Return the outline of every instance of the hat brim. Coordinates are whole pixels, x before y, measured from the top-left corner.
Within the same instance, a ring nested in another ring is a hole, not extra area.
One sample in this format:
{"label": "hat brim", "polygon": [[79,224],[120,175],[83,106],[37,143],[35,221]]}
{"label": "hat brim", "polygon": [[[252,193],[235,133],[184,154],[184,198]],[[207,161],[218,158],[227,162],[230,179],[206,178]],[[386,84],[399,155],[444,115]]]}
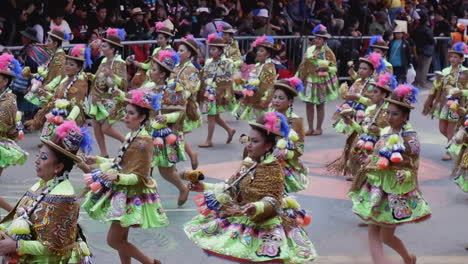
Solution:
{"label": "hat brim", "polygon": [[252,128],[253,127],[260,129],[264,131],[268,134],[270,133],[275,135],[276,136],[280,137],[284,137],[281,133],[272,131],[268,131],[265,126],[257,123],[251,122],[249,122],[249,124]]}
{"label": "hat brim", "polygon": [[313,34],[313,36],[318,37],[326,38],[327,39],[331,38],[331,35],[329,34]]}
{"label": "hat brim", "polygon": [[171,73],[174,72],[174,71],[175,70],[171,69],[162,63],[157,59],[153,57],[152,60],[157,63],[157,64],[165,69]]}
{"label": "hat brim", "polygon": [[36,36],[34,36],[25,31],[20,31],[20,34],[25,37],[35,42],[39,42],[36,38]]}
{"label": "hat brim", "polygon": [[121,48],[125,47],[122,45],[124,44],[118,43],[117,42],[104,38],[102,38],[103,41],[110,43]]}
{"label": "hat brim", "polygon": [[369,83],[374,86],[384,90],[390,93],[392,92],[391,88],[387,86],[383,86],[378,84],[379,83],[374,82]]}
{"label": "hat brim", "polygon": [[83,62],[86,60],[84,58],[80,58],[68,55],[66,55],[64,56],[68,59],[70,59]]}
{"label": "hat brim", "polygon": [[235,29],[228,29],[226,30],[222,30],[219,32],[225,33],[229,33],[233,34],[237,33],[237,30]]}
{"label": "hat brim", "polygon": [[450,54],[450,53],[454,53],[459,55],[463,57],[464,57],[464,53],[462,52],[451,49],[447,52]]}
{"label": "hat brim", "polygon": [[384,50],[389,50],[389,47],[388,46],[374,45],[370,45],[371,48],[376,48]]}
{"label": "hat brim", "polygon": [[384,99],[384,100],[390,103],[394,104],[410,109],[410,110],[414,109],[414,106],[409,105],[393,99],[387,98]]}
{"label": "hat brim", "polygon": [[274,46],[269,44],[260,43],[258,44],[257,44],[256,48],[261,47],[268,49],[270,49],[272,51],[277,51],[277,50]]}
{"label": "hat brim", "polygon": [[164,34],[171,37],[174,37],[174,34],[170,32],[158,30],[155,31],[156,35],[158,33]]}
{"label": "hat brim", "polygon": [[51,36],[59,40],[64,41],[65,41],[65,39],[51,32],[46,33],[50,36]]}
{"label": "hat brim", "polygon": [[359,62],[363,62],[366,63],[372,67],[372,69],[373,69],[375,70],[374,66],[371,61],[365,58],[359,58]]}
{"label": "hat brim", "polygon": [[190,43],[187,41],[184,40],[180,41],[180,44],[183,44],[187,46],[193,51],[195,52],[197,56],[201,53],[200,52],[199,49],[195,47]]}
{"label": "hat brim", "polygon": [[78,155],[73,154],[59,146],[53,142],[47,139],[43,138],[41,138],[41,142],[45,144],[49,147],[56,151],[57,151],[71,159],[76,163],[81,163],[82,161],[82,159],[77,156]]}
{"label": "hat brim", "polygon": [[7,71],[0,70],[0,74],[6,75],[11,77],[13,78],[17,77],[12,73]]}
{"label": "hat brim", "polygon": [[285,84],[281,83],[275,83],[274,88],[275,89],[283,89],[287,90],[292,93],[294,97],[298,95],[298,92],[293,88]]}
{"label": "hat brim", "polygon": [[208,46],[225,47],[227,46],[227,44],[223,44],[219,43],[213,44],[207,43]]}

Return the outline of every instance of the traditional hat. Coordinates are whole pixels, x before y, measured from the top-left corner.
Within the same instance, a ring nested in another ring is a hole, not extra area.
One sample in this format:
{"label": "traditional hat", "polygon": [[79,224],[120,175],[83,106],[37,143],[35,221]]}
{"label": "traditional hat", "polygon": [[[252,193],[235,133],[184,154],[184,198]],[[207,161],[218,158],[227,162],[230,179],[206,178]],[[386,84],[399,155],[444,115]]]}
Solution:
{"label": "traditional hat", "polygon": [[84,65],[85,68],[92,65],[91,55],[90,52],[90,48],[85,46],[84,44],[79,44],[75,46],[69,51],[69,55],[64,55],[67,57],[66,58],[75,60],[83,62],[85,62]]}
{"label": "traditional hat", "polygon": [[147,14],[139,7],[135,7],[137,8],[133,8],[130,13],[131,13],[131,16],[140,15],[142,15]]}
{"label": "traditional hat", "polygon": [[34,28],[30,27],[29,27],[22,31],[20,31],[20,33],[21,35],[35,42],[39,42],[36,36],[37,32]]}
{"label": "traditional hat", "polygon": [[327,39],[332,37],[331,36],[327,31],[327,29],[324,25],[320,24],[316,26],[315,26],[313,30],[312,29],[312,34],[315,36],[325,38]]}
{"label": "traditional hat", "polygon": [[448,53],[455,53],[463,57],[466,54],[468,54],[468,46],[463,42],[456,42],[449,51]]}
{"label": "traditional hat", "polygon": [[175,67],[179,62],[180,60],[179,54],[175,52],[170,50],[161,50],[157,55],[152,58],[154,62],[155,62],[160,66],[164,68],[170,72],[174,72],[173,71]]}
{"label": "traditional hat", "polygon": [[365,57],[358,58],[360,62],[364,62],[368,64],[378,73],[380,73],[386,70],[386,66],[381,55],[375,52],[373,52],[371,53]]}
{"label": "traditional hat", "polygon": [[389,49],[387,42],[383,39],[381,35],[375,35],[371,37],[369,45],[372,48],[378,48],[386,51],[387,50]]}
{"label": "traditional hat", "polygon": [[206,43],[210,46],[225,47],[227,45],[225,40],[217,34],[214,33],[209,35],[208,36]]}
{"label": "traditional hat", "polygon": [[257,118],[256,122],[249,122],[249,126],[258,128],[264,131],[268,134],[272,133],[273,134],[280,137],[285,137],[289,135],[290,128],[287,119],[284,115],[277,112],[268,112],[258,118]]}
{"label": "traditional hat", "polygon": [[168,27],[162,22],[156,22],[155,26],[156,30],[155,32],[157,33],[161,33],[171,37],[174,37],[174,35],[171,29]]}
{"label": "traditional hat", "polygon": [[59,27],[53,27],[51,31],[46,34],[50,35],[52,37],[62,41],[69,40],[70,40],[70,34],[65,32]]}
{"label": "traditional hat", "polygon": [[74,120],[69,120],[60,125],[56,127],[54,133],[50,139],[47,139],[41,136],[41,141],[52,149],[61,153],[73,160],[74,162],[78,163],[82,161],[76,154],[80,149],[86,153],[90,153],[92,150],[92,141],[89,132],[86,127],[79,128]]}
{"label": "traditional hat", "polygon": [[124,41],[126,33],[124,29],[110,28],[109,27],[106,31],[106,38],[102,38],[104,39],[102,40],[112,44],[122,48],[123,46],[120,41]]}
{"label": "traditional hat", "polygon": [[263,35],[263,36],[257,38],[252,44],[253,47],[263,47],[275,51],[276,49],[274,45],[274,39],[270,36]]}
{"label": "traditional hat", "polygon": [[180,43],[185,45],[187,46],[198,56],[200,52],[199,48],[202,44],[202,43],[194,39],[193,35],[188,35],[186,36],[181,38],[181,39]]}
{"label": "traditional hat", "polygon": [[301,92],[304,88],[302,81],[299,78],[295,77],[291,77],[291,78],[279,80],[275,82],[274,88],[277,89],[281,89],[289,91],[293,96],[297,96],[299,92]]}
{"label": "traditional hat", "polygon": [[231,26],[227,24],[220,24],[217,26],[217,30],[218,32],[227,33],[235,34],[238,31]]}
{"label": "traditional hat", "polygon": [[392,94],[391,98],[386,98],[385,100],[391,103],[399,105],[409,109],[413,109],[415,107],[411,105],[417,102],[417,98],[416,98],[419,93],[419,89],[409,84],[399,84],[395,89]]}
{"label": "traditional hat", "polygon": [[371,82],[371,84],[384,90],[390,93],[394,92],[393,91],[396,87],[398,83],[395,76],[392,74],[387,72],[387,73],[380,75],[378,81],[376,82]]}
{"label": "traditional hat", "polygon": [[0,56],[0,74],[6,75],[14,78],[18,76],[21,76],[22,72],[22,68],[19,62],[13,57],[15,56],[5,53],[1,55]]}
{"label": "traditional hat", "polygon": [[152,89],[148,88],[143,88],[141,89],[131,90],[128,94],[129,97],[124,100],[130,103],[150,110],[159,111],[161,107],[162,94],[158,94],[153,92]]}

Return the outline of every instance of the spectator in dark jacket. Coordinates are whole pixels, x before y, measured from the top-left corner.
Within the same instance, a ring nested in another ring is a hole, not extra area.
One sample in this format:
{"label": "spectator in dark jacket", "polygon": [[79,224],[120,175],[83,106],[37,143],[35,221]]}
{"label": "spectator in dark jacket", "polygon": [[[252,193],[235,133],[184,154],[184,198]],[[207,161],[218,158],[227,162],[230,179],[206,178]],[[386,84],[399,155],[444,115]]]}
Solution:
{"label": "spectator in dark jacket", "polygon": [[108,27],[107,18],[107,8],[103,5],[98,5],[96,9],[96,13],[90,13],[89,15],[89,19],[87,36],[88,38],[90,37],[92,32],[96,32],[99,36],[104,36],[105,31]]}
{"label": "spectator in dark jacket", "polygon": [[415,41],[417,56],[417,61],[418,63],[416,71],[416,85],[420,87],[426,86],[427,74],[431,64],[432,58],[434,54],[435,50],[435,42],[432,31],[429,27],[427,23],[428,19],[427,15],[422,14],[419,21],[419,26],[415,30],[413,37]]}
{"label": "spectator in dark jacket", "polygon": [[409,67],[411,56],[411,50],[409,42],[403,38],[404,34],[403,30],[397,26],[393,32],[394,36],[393,40],[389,44],[389,55],[388,53],[389,61],[393,67],[393,71],[396,76],[399,83],[403,83],[406,82],[406,73]]}
{"label": "spectator in dark jacket", "polygon": [[[439,40],[436,45],[435,52],[432,62],[433,64],[433,71],[439,71],[446,67],[447,63],[449,43],[445,40]],[[440,11],[435,12],[435,18],[434,37],[450,37],[450,23],[445,19]]]}
{"label": "spectator in dark jacket", "polygon": [[88,28],[88,24],[87,5],[85,4],[81,4],[77,5],[74,13],[67,17],[72,33],[74,37],[72,43],[86,43],[88,38],[87,34]]}

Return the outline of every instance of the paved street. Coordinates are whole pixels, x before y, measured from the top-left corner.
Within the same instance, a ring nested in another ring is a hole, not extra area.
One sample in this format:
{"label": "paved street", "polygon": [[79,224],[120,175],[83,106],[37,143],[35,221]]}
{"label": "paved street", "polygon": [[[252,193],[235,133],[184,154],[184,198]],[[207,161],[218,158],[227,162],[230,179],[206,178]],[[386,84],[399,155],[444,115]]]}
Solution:
{"label": "paved street", "polygon": [[[422,145],[421,163],[419,176],[420,188],[433,209],[433,217],[423,223],[406,225],[396,231],[406,244],[410,251],[418,256],[418,264],[468,264],[468,252],[463,249],[468,243],[468,194],[462,193],[450,177],[452,162],[444,162],[440,160],[446,142],[438,131],[438,121],[428,119],[420,114],[422,105],[427,95],[427,89],[420,98],[418,108],[412,112],[411,121],[419,134]],[[312,224],[306,228],[320,256],[314,263],[359,264],[370,263],[367,248],[367,228],[357,227],[358,219],[351,211],[351,203],[347,198],[347,191],[350,184],[341,177],[328,175],[323,168],[325,163],[332,160],[339,155],[344,144],[345,137],[334,132],[331,126],[330,117],[339,101],[328,105],[324,135],[320,137],[310,137],[306,138],[304,161],[310,168],[310,187],[297,195],[303,207],[312,213]],[[186,238],[181,226],[197,213],[192,199],[181,208],[176,207],[177,190],[155,173],[163,203],[171,222],[170,227],[148,230],[131,230],[130,239],[147,253],[165,263],[174,264],[219,264],[230,262],[207,256]],[[225,145],[226,134],[220,127],[216,127],[214,149],[200,149],[195,146],[203,141],[206,134],[206,126],[189,135],[187,140],[199,154],[201,167],[209,178],[208,182],[215,182],[229,177],[234,171],[240,160],[242,147],[237,141],[239,134],[248,132],[247,122],[236,121],[226,113],[226,118],[237,131],[236,139],[229,145]],[[30,134],[20,143],[31,155],[25,166],[9,168],[0,179],[0,194],[13,203],[36,181],[33,163],[39,141],[37,134]],[[95,256],[95,263],[104,264],[119,263],[117,253],[106,245],[106,236],[108,225],[89,219],[85,212],[81,212],[81,221]],[[75,169],[70,175],[78,193],[84,185],[79,170]],[[297,100],[294,108],[297,113],[305,117],[303,104]],[[109,140],[110,153],[115,154],[119,146],[117,142]],[[190,165],[187,161],[179,165],[180,170]],[[393,263],[403,263],[399,259],[395,258]],[[395,255],[394,251],[388,250],[389,254]],[[120,123],[119,128],[124,129]]]}

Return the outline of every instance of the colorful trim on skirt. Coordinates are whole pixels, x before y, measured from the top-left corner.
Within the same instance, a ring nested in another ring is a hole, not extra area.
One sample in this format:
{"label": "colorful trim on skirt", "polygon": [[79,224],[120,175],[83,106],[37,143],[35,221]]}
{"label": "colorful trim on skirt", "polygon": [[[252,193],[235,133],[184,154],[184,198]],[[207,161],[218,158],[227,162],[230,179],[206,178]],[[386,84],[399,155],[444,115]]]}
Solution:
{"label": "colorful trim on skirt", "polygon": [[339,83],[336,74],[331,77],[308,76],[308,80],[305,84],[304,91],[299,94],[300,99],[306,102],[314,104],[319,104],[328,103],[334,100],[338,97],[339,93]]}

